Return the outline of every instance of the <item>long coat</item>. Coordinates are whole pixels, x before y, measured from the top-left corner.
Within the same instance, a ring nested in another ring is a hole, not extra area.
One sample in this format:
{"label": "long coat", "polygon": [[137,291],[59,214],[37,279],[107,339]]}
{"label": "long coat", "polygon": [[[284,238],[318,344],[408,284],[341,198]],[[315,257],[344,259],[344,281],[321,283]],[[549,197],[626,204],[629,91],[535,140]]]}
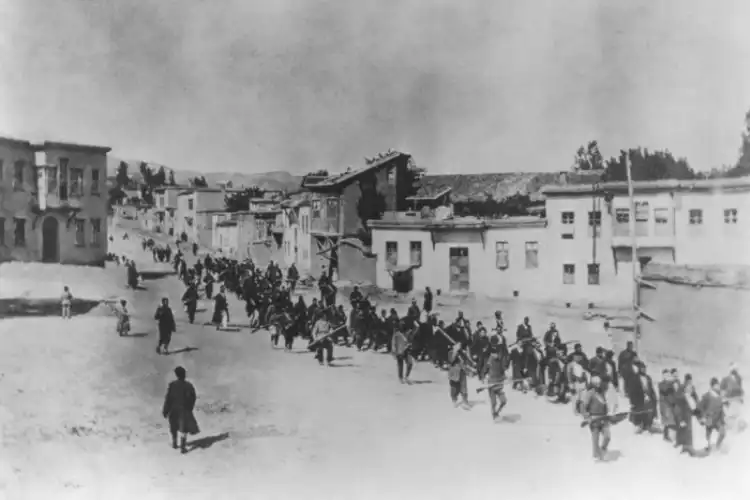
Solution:
{"label": "long coat", "polygon": [[657,399],[652,380],[648,375],[642,374],[634,374],[626,380],[628,380],[628,384],[626,388],[628,397],[631,403],[632,411],[640,413],[630,415],[630,420],[636,425],[650,427],[656,415],[657,405]]}
{"label": "long coat", "polygon": [[218,293],[214,298],[214,307],[212,317],[212,323],[216,324],[220,324],[222,321],[224,312],[228,312],[228,307],[226,298],[223,293]]}
{"label": "long coat", "polygon": [[168,343],[171,338],[171,334],[176,330],[176,323],[174,319],[173,312],[169,306],[159,306],[155,314],[155,321],[157,319],[160,341]]}
{"label": "long coat", "polygon": [[674,416],[677,428],[676,439],[677,444],[687,448],[692,448],[693,444],[692,421],[693,413],[693,409],[688,401],[691,395],[686,393],[682,387],[681,387],[674,392]]}
{"label": "long coat", "polygon": [[658,383],[659,399],[659,406],[662,426],[667,427],[674,427],[676,423],[674,414],[675,394],[674,386],[672,381],[662,381]]}
{"label": "long coat", "polygon": [[195,388],[190,382],[183,380],[174,380],[169,384],[165,398],[162,412],[163,416],[169,420],[170,428],[170,432],[180,432],[194,435],[200,432],[198,424],[193,413],[194,408],[197,398]]}

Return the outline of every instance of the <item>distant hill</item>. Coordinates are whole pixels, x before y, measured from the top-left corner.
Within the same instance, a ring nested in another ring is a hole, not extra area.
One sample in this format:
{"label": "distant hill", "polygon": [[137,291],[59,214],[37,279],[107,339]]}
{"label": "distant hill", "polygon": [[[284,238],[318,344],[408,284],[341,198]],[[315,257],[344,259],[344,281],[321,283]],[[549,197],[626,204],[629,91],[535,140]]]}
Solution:
{"label": "distant hill", "polygon": [[[174,171],[175,181],[179,184],[188,184],[188,179],[198,176],[204,176],[209,186],[215,186],[220,182],[232,181],[233,187],[249,186],[256,186],[268,190],[284,190],[292,192],[299,190],[303,176],[296,176],[284,171],[260,173],[220,172],[201,172],[186,170],[179,170],[164,166],[167,172]],[[140,181],[140,160],[124,160],[109,155],[108,160],[108,177],[114,177],[121,161],[125,161],[128,165],[128,173]],[[149,163],[150,167],[155,170],[163,165]]]}
{"label": "distant hill", "polygon": [[513,173],[471,174],[425,175],[421,181],[427,192],[436,192],[447,187],[452,187],[451,198],[454,202],[474,200],[478,201],[485,200],[490,196],[497,201],[517,193],[529,195],[533,199],[538,199],[541,195],[540,191],[544,186],[551,185],[579,184],[596,182],[601,176],[597,173],[590,174],[586,173],[578,174],[570,172],[517,172]]}

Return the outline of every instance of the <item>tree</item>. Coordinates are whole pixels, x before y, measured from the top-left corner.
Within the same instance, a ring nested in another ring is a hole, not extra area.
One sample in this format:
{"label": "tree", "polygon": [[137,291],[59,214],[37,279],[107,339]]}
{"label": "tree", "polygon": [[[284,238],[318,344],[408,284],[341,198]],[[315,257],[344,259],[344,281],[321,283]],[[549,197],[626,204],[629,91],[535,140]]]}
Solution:
{"label": "tree", "polygon": [[168,181],[168,185],[173,186],[177,185],[176,184],[174,172],[175,171],[171,170],[169,172]]}
{"label": "tree", "polygon": [[685,158],[675,158],[669,150],[661,151],[651,151],[639,147],[630,149],[627,151],[622,149],[618,158],[612,157],[606,163],[606,170],[603,177],[603,181],[626,181],[627,177],[625,160],[627,154],[631,163],[631,173],[633,181],[641,181],[667,179],[695,179],[697,175]]}
{"label": "tree", "polygon": [[117,186],[124,187],[128,185],[130,181],[128,174],[128,164],[122,160],[117,167],[116,177],[115,181]]}
{"label": "tree", "polygon": [[118,203],[126,197],[126,194],[122,186],[118,183],[108,191],[108,203],[110,207]]}
{"label": "tree", "polygon": [[248,211],[250,207],[250,200],[253,198],[260,198],[264,196],[265,191],[257,186],[250,186],[252,187],[246,188],[242,191],[225,195],[225,206],[228,212]]}
{"label": "tree", "polygon": [[601,154],[596,139],[588,142],[587,147],[581,146],[576,153],[572,169],[575,171],[585,171],[600,170],[605,168],[604,160]]}
{"label": "tree", "polygon": [[151,176],[150,183],[151,186],[154,187],[162,186],[166,184],[167,177],[165,168],[164,166],[160,166],[155,174]]}
{"label": "tree", "polygon": [[152,174],[151,170],[148,166],[147,162],[140,162],[139,169],[140,172],[143,178],[143,182],[147,185],[151,185],[151,180]]}
{"label": "tree", "polygon": [[741,142],[738,159],[735,165],[729,167],[725,166],[720,169],[713,168],[709,176],[712,178],[723,177],[731,178],[742,177],[750,175],[750,110],[745,115],[745,127],[741,135]]}
{"label": "tree", "polygon": [[193,187],[199,188],[202,187],[208,187],[207,181],[206,180],[204,176],[199,176],[201,177],[196,176],[196,177],[189,179],[189,184]]}

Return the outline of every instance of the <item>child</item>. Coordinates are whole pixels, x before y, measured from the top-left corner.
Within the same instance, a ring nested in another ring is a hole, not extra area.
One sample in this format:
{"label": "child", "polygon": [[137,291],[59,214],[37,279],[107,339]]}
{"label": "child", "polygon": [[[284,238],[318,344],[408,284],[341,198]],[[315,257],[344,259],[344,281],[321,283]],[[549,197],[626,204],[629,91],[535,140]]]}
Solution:
{"label": "child", "polygon": [[62,319],[71,319],[71,303],[73,298],[68,286],[64,286],[63,294],[62,294],[61,299]]}

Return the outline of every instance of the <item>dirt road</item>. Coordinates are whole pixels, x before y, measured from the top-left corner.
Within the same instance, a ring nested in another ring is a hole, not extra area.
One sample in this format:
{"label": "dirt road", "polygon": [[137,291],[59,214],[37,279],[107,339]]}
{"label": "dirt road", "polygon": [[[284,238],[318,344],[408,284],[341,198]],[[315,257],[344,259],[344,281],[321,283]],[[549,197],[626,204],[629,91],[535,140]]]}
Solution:
{"label": "dirt road", "polygon": [[[610,499],[655,498],[750,498],[745,464],[749,463],[747,436],[729,437],[729,452],[699,460],[682,456],[656,436],[637,436],[626,422],[614,427],[609,463],[592,462],[589,432],[580,428],[570,406],[558,406],[530,395],[510,392],[504,422],[493,424],[487,402],[470,390],[473,407],[469,412],[452,408],[445,374],[422,363],[415,368],[412,387],[398,384],[394,362],[389,356],[338,348],[333,368],[320,367],[300,344],[292,354],[271,348],[268,332],[220,331],[200,325],[188,325],[178,302],[182,289],[173,276],[145,283],[147,290],[121,293],[133,299],[133,336],[119,339],[114,332],[114,318],[96,310],[67,322],[55,318],[7,319],[0,322],[4,347],[0,355],[0,421],[3,425],[0,476],[6,498],[273,499],[301,498],[314,499],[467,499],[495,497],[527,498],[587,496],[596,492]],[[184,365],[199,394],[197,416],[202,432],[195,448],[185,456],[172,450],[160,411],[164,391],[176,365]],[[197,348],[165,356],[156,355],[153,313],[161,296],[169,296],[180,323],[171,349]],[[198,315],[199,323],[209,319],[211,305],[204,302]],[[124,270],[114,269],[103,273],[124,282]],[[118,242],[136,255],[135,243]],[[234,314],[244,318],[239,304],[232,304]],[[702,443],[696,427],[696,445]]]}

